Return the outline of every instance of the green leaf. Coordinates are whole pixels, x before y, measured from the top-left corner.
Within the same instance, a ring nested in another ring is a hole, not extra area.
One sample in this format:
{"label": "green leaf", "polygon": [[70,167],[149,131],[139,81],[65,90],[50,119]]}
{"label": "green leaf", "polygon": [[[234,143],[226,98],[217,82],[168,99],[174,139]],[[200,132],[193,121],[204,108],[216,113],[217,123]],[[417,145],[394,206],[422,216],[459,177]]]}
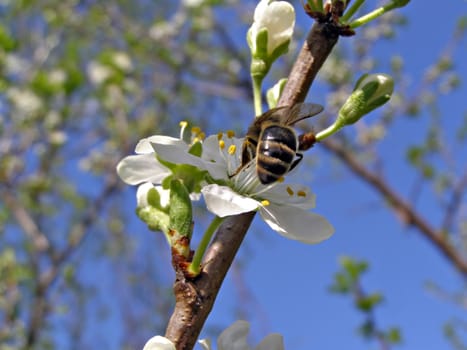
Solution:
{"label": "green leaf", "polygon": [[356,305],[358,309],[364,312],[370,312],[375,307],[383,301],[383,296],[379,293],[374,293],[367,296],[360,298],[356,301]]}
{"label": "green leaf", "polygon": [[421,147],[417,146],[411,146],[406,152],[406,156],[409,162],[414,165],[420,164],[425,152],[424,151]]}
{"label": "green leaf", "polygon": [[169,189],[172,180],[177,179],[181,181],[187,189],[189,193],[200,193],[201,189],[201,184],[205,179],[208,173],[204,170],[202,170],[194,166],[185,164],[176,164],[165,161],[158,157],[159,162],[168,168],[173,173],[162,181],[162,187],[165,189]]}
{"label": "green leaf", "polygon": [[184,236],[191,237],[192,229],[192,209],[191,200],[187,188],[184,186],[183,182],[177,179],[171,180],[170,189],[170,208],[169,213],[170,221],[169,228],[176,231],[180,235]]}
{"label": "green leaf", "polygon": [[146,223],[149,229],[153,231],[163,231],[167,236],[169,227],[169,215],[164,211],[151,206],[147,206],[143,207],[138,207],[136,210],[137,215],[142,221]]}
{"label": "green leaf", "polygon": [[8,30],[8,29],[1,25],[0,26],[0,48],[7,52],[13,51],[18,47],[17,43],[11,35]]}
{"label": "green leaf", "polygon": [[353,282],[354,281],[358,280],[358,279],[362,273],[366,271],[368,267],[367,263],[363,261],[358,261],[352,258],[348,257],[343,257],[340,261],[341,266],[343,267]]}
{"label": "green leaf", "polygon": [[62,88],[61,84],[58,84],[51,81],[50,76],[50,72],[44,71],[42,70],[37,72],[35,76],[32,80],[31,85],[34,91],[39,95],[47,97],[50,97],[60,92]]}
{"label": "green leaf", "polygon": [[388,332],[386,334],[386,338],[388,341],[389,342],[393,344],[400,344],[402,341],[402,336],[400,331],[399,328],[393,327],[394,328],[390,328]]}
{"label": "green leaf", "polygon": [[270,56],[268,57],[268,61],[269,65],[272,65],[273,62],[277,60],[280,56],[285,54],[287,53],[289,48],[290,40],[288,40],[286,41],[274,49]]}
{"label": "green leaf", "polygon": [[370,320],[366,320],[359,328],[359,333],[363,335],[362,336],[368,339],[371,339],[374,334],[375,330],[375,326],[373,322]]}
{"label": "green leaf", "polygon": [[189,153],[198,157],[201,157],[202,153],[202,143],[200,142],[195,142],[190,148],[188,152]]}
{"label": "green leaf", "polygon": [[341,294],[345,294],[349,292],[350,292],[352,285],[350,282],[349,278],[345,274],[341,273],[336,273],[334,277],[334,284],[331,285],[330,290],[332,292]]}
{"label": "green leaf", "polygon": [[254,40],[256,39],[256,52],[253,52],[253,56],[254,58],[258,58],[265,61],[268,59],[268,54],[267,50],[268,44],[268,33],[267,28],[261,28],[257,34],[256,38],[252,38]]}

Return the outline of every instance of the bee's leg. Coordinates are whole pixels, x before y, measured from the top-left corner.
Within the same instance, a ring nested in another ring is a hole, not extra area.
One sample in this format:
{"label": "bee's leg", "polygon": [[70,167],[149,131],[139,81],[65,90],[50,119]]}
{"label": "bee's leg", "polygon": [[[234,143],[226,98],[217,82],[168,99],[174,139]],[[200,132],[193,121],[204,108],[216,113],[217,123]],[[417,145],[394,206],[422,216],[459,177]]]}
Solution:
{"label": "bee's leg", "polygon": [[297,159],[293,161],[289,170],[289,172],[293,170],[302,160],[303,159],[303,155],[300,153],[296,153]]}
{"label": "bee's leg", "polygon": [[300,134],[298,138],[299,142],[299,148],[297,148],[301,151],[305,151],[311,148],[316,142],[316,140],[314,132],[311,131],[311,132],[306,133],[301,135]]}

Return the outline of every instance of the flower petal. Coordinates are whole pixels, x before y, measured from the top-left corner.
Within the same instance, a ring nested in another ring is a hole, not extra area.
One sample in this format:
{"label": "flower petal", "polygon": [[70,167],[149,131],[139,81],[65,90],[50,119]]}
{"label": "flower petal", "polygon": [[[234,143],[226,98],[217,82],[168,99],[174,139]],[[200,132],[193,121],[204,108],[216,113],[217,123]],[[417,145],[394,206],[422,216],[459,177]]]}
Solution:
{"label": "flower petal", "polygon": [[161,144],[155,143],[151,143],[152,146],[157,155],[162,159],[169,162],[179,164],[186,164],[194,166],[202,170],[207,170],[211,176],[215,179],[227,179],[228,175],[226,169],[225,163],[223,164],[213,163],[205,161],[201,158],[193,155],[187,152],[187,150],[180,147],[175,147],[172,145]]}
{"label": "flower petal", "polygon": [[148,201],[147,199],[148,191],[154,188],[153,184],[148,182],[146,182],[140,185],[139,184],[136,195],[137,199],[137,206],[139,207],[143,207],[148,206]]}
{"label": "flower petal", "polygon": [[323,217],[305,210],[295,207],[282,206],[274,204],[260,207],[260,213],[262,217],[269,226],[280,234],[288,238],[300,241],[304,243],[311,244],[318,243],[328,238],[334,233],[334,229],[330,223]]}
{"label": "flower petal", "polygon": [[311,209],[315,207],[315,203],[316,195],[312,193],[308,187],[301,185],[297,184],[293,184],[279,183],[274,186],[261,194],[272,203],[291,206],[298,207],[305,210]]}
{"label": "flower petal", "polygon": [[212,348],[211,340],[208,338],[204,339],[198,340],[198,342],[204,350],[211,350]]}
{"label": "flower petal", "polygon": [[194,166],[203,170],[206,170],[205,165],[201,158],[188,153],[187,149],[184,149],[180,147],[175,147],[172,145],[163,144],[159,143],[151,143],[152,146],[157,155],[162,159],[171,163],[178,164],[186,164]]}
{"label": "flower petal", "polygon": [[154,154],[142,154],[136,155],[127,156],[118,163],[117,168],[117,172],[121,179],[128,184],[135,185],[145,182],[150,182],[155,184],[159,183],[170,174],[169,170],[161,164],[155,158]]}
{"label": "flower petal", "polygon": [[176,350],[175,345],[168,339],[164,337],[160,336],[154,336],[146,343],[143,349],[144,350]]}
{"label": "flower petal", "polygon": [[260,205],[260,203],[253,199],[239,195],[234,191],[228,187],[215,184],[204,186],[201,191],[203,194],[208,210],[220,217],[222,217],[239,214],[256,210]]}
{"label": "flower petal", "polygon": [[135,153],[140,154],[145,154],[154,152],[153,147],[152,149],[151,143],[156,143],[176,146],[182,148],[186,150],[188,149],[188,145],[184,141],[180,139],[162,135],[155,135],[150,137],[142,139],[137,144],[135,149]]}
{"label": "flower petal", "polygon": [[[236,170],[241,164],[241,150],[244,142],[244,138],[229,137],[225,135],[220,139],[218,135],[210,135],[203,143],[203,150],[202,159],[208,162],[213,163],[219,163],[224,165],[228,165]],[[225,148],[221,150],[219,144],[220,140],[223,140],[225,144]],[[234,154],[229,154],[228,152],[231,146],[234,148],[235,152]]]}
{"label": "flower petal", "polygon": [[203,142],[203,146],[202,159],[208,162],[225,164],[225,159],[222,155],[219,150],[219,139],[217,135],[209,135]]}
{"label": "flower petal", "polygon": [[272,54],[273,50],[292,37],[295,21],[295,14],[293,6],[289,3],[285,1],[271,1],[264,0],[260,2],[255,10],[254,19],[254,34],[262,28],[265,27],[268,31],[268,54]]}
{"label": "flower petal", "polygon": [[240,320],[237,321],[221,333],[219,337],[217,342],[218,350],[247,350],[251,348],[248,346],[246,338],[249,332],[249,323],[245,321]]}
{"label": "flower petal", "polygon": [[283,338],[281,334],[276,333],[272,333],[265,337],[255,348],[255,350],[284,350]]}

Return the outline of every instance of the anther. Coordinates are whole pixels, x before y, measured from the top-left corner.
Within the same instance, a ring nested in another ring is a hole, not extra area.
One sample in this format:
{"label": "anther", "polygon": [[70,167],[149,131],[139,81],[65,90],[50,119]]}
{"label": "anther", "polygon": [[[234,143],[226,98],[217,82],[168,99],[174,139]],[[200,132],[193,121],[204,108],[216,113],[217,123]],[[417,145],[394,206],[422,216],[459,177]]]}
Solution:
{"label": "anther", "polygon": [[288,185],[286,189],[286,190],[289,195],[292,196],[293,196],[294,192]]}
{"label": "anther", "polygon": [[219,140],[219,145],[220,149],[224,149],[225,147],[225,142],[223,140]]}
{"label": "anther", "polygon": [[235,154],[236,150],[236,145],[230,145],[228,149],[228,153],[231,155]]}
{"label": "anther", "polygon": [[269,206],[270,204],[271,203],[267,200],[262,200],[261,203],[262,206]]}
{"label": "anther", "polygon": [[228,138],[231,138],[235,136],[235,132],[232,130],[228,130],[226,133]]}
{"label": "anther", "polygon": [[297,196],[302,197],[306,197],[307,195],[305,191],[301,190],[297,192]]}

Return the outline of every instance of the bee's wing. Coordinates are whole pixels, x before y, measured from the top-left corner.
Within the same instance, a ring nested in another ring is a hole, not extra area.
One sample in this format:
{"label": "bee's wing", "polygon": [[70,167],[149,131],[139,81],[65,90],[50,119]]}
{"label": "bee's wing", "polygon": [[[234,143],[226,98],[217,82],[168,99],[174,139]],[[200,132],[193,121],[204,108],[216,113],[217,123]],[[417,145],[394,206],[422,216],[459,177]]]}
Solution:
{"label": "bee's wing", "polygon": [[260,116],[255,119],[254,123],[250,127],[250,129],[253,133],[253,129],[259,134],[261,127],[264,122],[268,122],[277,123],[284,125],[292,125],[303,119],[311,117],[319,113],[323,110],[323,107],[320,105],[312,103],[299,103],[292,106],[286,106],[274,108],[264,113]]}
{"label": "bee's wing", "polygon": [[323,107],[320,105],[312,103],[298,103],[283,111],[284,115],[282,121],[285,125],[292,125],[296,123],[301,120],[311,117],[318,114],[323,111]]}

